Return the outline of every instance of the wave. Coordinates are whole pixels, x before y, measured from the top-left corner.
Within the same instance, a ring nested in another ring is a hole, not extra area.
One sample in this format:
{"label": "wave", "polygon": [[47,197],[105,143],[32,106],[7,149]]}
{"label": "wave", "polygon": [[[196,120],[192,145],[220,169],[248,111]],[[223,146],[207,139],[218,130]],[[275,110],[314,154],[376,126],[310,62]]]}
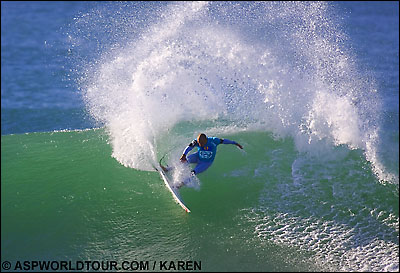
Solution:
{"label": "wave", "polygon": [[[223,121],[237,129],[268,131],[279,137],[290,137],[294,139],[298,151],[321,157],[326,156],[333,147],[344,145],[351,149],[362,149],[373,170],[382,182],[398,183],[398,174],[386,169],[382,161],[378,143],[381,138],[382,102],[373,79],[358,69],[356,57],[351,51],[349,39],[342,29],[342,20],[330,3],[241,3],[179,2],[164,6],[147,22],[145,17],[135,18],[145,22],[140,30],[133,34],[129,32],[130,40],[119,47],[113,47],[87,66],[85,71],[93,71],[93,75],[84,77],[80,83],[82,92],[89,112],[100,123],[106,126],[110,134],[114,157],[123,165],[149,171],[157,156],[156,142],[179,123],[194,121]],[[86,27],[93,33],[99,23],[90,16],[99,18],[97,11],[78,20],[80,28]],[[199,128],[190,128],[182,133],[191,138],[200,132]],[[177,136],[174,145],[183,147],[188,141]],[[134,19],[121,16],[129,23]]]}
{"label": "wave", "polygon": [[[128,247],[135,246],[132,255],[139,257],[181,257],[185,259],[198,257],[213,270],[227,266],[239,258],[247,260],[252,257],[251,268],[288,268],[299,271],[359,270],[368,271],[398,271],[398,187],[394,184],[381,185],[377,180],[360,150],[350,150],[345,147],[336,147],[334,153],[342,157],[328,162],[298,154],[295,143],[291,138],[277,139],[270,133],[244,131],[234,134],[235,129],[227,129],[223,135],[235,139],[247,148],[245,153],[231,145],[220,145],[214,163],[206,172],[199,175],[199,184],[181,188],[181,195],[192,212],[189,216],[176,204],[156,172],[142,171],[124,167],[109,156],[112,152],[105,129],[77,130],[2,136],[2,193],[2,214],[7,221],[2,222],[5,240],[1,247],[7,250],[7,257],[11,259],[31,258],[39,252],[46,257],[76,259],[81,258],[83,248],[88,261],[97,257],[100,249],[104,258],[123,259]],[[215,257],[226,255],[227,248],[241,253],[215,262]],[[181,124],[175,133],[188,130],[192,125],[207,126],[203,124]],[[179,155],[175,148],[165,159],[170,162]],[[20,247],[26,239],[35,243],[25,250]],[[54,223],[66,227],[62,232],[54,228]],[[184,251],[177,251],[175,242],[180,242]],[[249,262],[238,267],[248,271]],[[109,238],[117,238],[118,244]],[[158,242],[155,248],[152,242]]]}

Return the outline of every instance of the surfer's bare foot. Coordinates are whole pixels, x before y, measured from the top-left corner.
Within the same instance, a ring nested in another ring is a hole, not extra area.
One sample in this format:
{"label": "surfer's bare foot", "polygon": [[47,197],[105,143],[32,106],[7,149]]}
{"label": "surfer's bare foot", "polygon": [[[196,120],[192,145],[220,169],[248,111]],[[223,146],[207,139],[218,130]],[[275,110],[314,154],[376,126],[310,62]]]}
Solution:
{"label": "surfer's bare foot", "polygon": [[168,168],[161,165],[160,165],[164,172],[168,172],[170,170]]}

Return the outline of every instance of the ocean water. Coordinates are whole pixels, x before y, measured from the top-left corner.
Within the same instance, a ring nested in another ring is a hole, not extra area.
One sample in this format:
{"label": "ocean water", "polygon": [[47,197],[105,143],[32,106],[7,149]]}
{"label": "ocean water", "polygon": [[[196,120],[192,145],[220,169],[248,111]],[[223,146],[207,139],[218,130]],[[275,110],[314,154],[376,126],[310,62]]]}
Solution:
{"label": "ocean water", "polygon": [[[2,270],[8,261],[12,270],[19,270],[18,262],[31,261],[115,261],[119,270],[124,261],[143,263],[145,271],[181,271],[185,268],[160,267],[163,262],[174,266],[180,261],[201,263],[201,271],[399,271],[399,2],[33,2],[1,2],[1,83],[1,254]],[[177,205],[153,166],[164,156],[164,162],[181,170],[174,178],[176,184],[188,171],[177,162],[182,151],[200,132],[237,141],[245,147],[242,151],[231,145],[220,145],[213,167],[198,176],[198,182],[181,189],[181,195],[192,213],[188,214]]]}

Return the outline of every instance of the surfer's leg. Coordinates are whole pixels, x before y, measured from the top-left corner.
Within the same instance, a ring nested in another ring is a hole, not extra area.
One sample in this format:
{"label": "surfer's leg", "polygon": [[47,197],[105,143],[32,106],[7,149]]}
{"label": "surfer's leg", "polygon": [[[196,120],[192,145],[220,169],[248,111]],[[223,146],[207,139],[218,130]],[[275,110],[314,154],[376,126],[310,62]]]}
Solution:
{"label": "surfer's leg", "polygon": [[194,153],[190,155],[187,157],[187,162],[190,163],[198,163],[199,160],[198,153]]}
{"label": "surfer's leg", "polygon": [[212,162],[202,162],[200,161],[193,170],[192,173],[196,174],[196,175],[200,173],[205,171],[206,170],[212,165]]}

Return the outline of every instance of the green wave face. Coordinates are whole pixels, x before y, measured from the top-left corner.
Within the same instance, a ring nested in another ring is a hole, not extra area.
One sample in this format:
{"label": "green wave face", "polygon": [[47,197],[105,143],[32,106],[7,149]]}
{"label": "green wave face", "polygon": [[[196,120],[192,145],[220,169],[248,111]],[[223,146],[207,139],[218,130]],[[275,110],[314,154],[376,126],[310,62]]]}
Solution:
{"label": "green wave face", "polygon": [[[181,189],[181,195],[192,211],[189,215],[177,205],[156,172],[137,170],[123,166],[113,158],[107,135],[103,129],[1,136],[1,168],[2,260],[98,260],[188,261],[202,261],[202,270],[239,270],[272,271],[284,268],[288,270],[331,270],[343,268],[363,269],[368,258],[369,269],[379,269],[370,254],[384,261],[383,265],[395,267],[398,256],[398,190],[396,185],[379,183],[360,151],[337,147],[331,151],[333,155],[325,161],[297,153],[292,139],[275,139],[271,134],[263,132],[243,132],[219,136],[235,140],[245,147],[244,153],[232,145],[220,145],[214,164],[208,171],[199,175],[200,187],[196,189],[188,187]],[[164,154],[171,146],[159,139],[157,154]],[[166,156],[166,163],[174,163],[174,153],[179,154],[183,145]]]}

